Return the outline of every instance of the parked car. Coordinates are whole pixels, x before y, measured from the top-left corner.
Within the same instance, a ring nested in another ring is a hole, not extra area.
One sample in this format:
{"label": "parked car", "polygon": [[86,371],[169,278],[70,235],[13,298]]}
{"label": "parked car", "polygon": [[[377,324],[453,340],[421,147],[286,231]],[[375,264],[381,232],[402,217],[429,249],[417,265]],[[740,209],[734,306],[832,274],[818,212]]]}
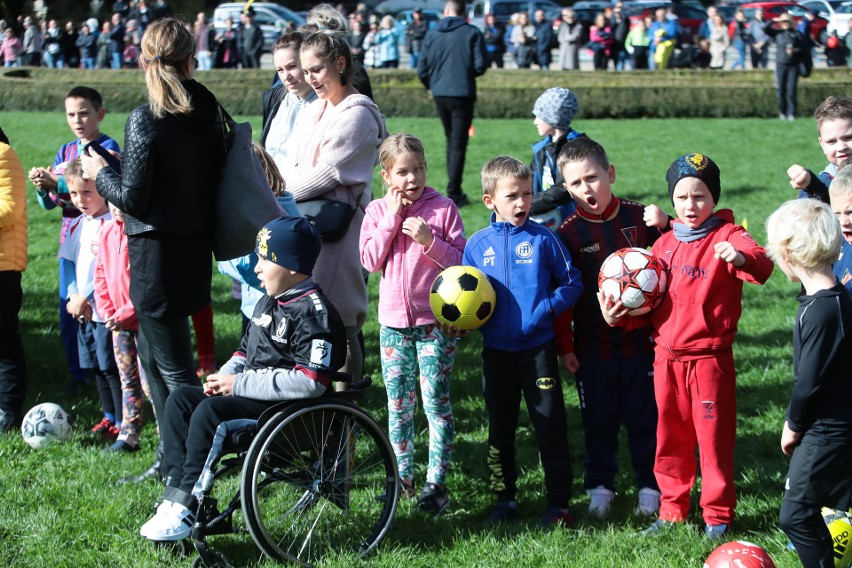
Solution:
{"label": "parked car", "polygon": [[468,5],[468,22],[482,29],[484,25],[485,14],[494,14],[496,21],[504,25],[508,23],[512,14],[525,11],[529,14],[531,19],[536,10],[541,9],[547,11],[561,11],[562,7],[552,0],[475,0]]}
{"label": "parked car", "polygon": [[850,19],[852,19],[852,3],[844,0],[803,0],[798,3],[811,10],[820,16],[829,20],[825,31],[830,35],[833,31],[841,39],[845,37],[849,32],[850,28]]}
{"label": "parked car", "polygon": [[750,20],[753,18],[754,12],[759,8],[764,10],[766,20],[770,20],[778,17],[783,13],[788,13],[792,15],[797,25],[805,15],[806,12],[812,12],[814,19],[811,24],[812,39],[818,43],[822,43],[828,22],[826,19],[818,15],[811,10],[803,6],[793,2],[775,1],[767,1],[765,2],[751,2],[741,5],[746,16]]}
{"label": "parked car", "polygon": [[679,43],[692,43],[700,28],[707,18],[707,14],[705,10],[694,5],[676,4],[669,2],[633,2],[624,4],[624,11],[630,19],[632,26],[638,21],[650,16],[653,20],[656,9],[673,7],[674,13],[678,18]]}
{"label": "parked car", "polygon": [[[305,19],[291,10],[278,4],[262,2],[252,2],[251,6],[255,13],[255,22],[263,32],[264,40],[263,52],[270,52],[274,43],[287,27],[290,21],[297,27],[304,25]],[[225,20],[231,18],[236,26],[240,26],[240,15],[244,11],[246,4],[241,2],[239,3],[224,3],[217,6],[214,11],[213,18],[213,25],[217,34],[225,31]]]}

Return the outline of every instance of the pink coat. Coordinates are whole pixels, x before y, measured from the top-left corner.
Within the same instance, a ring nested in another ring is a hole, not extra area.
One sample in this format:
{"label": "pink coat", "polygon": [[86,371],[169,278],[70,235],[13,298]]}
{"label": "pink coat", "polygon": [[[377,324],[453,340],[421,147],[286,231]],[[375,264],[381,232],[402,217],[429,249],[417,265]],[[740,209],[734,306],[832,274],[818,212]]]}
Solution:
{"label": "pink coat", "polygon": [[[436,321],[429,306],[429,294],[433,281],[444,268],[460,264],[465,245],[463,222],[454,203],[430,187],[426,187],[421,197],[399,215],[388,215],[386,199],[376,199],[367,207],[360,234],[360,253],[362,266],[371,272],[382,272],[379,291],[378,321],[388,327],[401,328],[431,324]],[[403,220],[409,217],[422,217],[430,227],[435,238],[431,246],[427,250],[401,231]]]}
{"label": "pink coat", "polygon": [[0,47],[0,52],[2,52],[3,60],[5,62],[11,62],[17,59],[22,49],[22,44],[19,38],[15,37],[10,38],[4,38]]}
{"label": "pink coat", "polygon": [[99,235],[99,253],[96,261],[94,279],[94,287],[95,303],[98,314],[105,320],[114,316],[120,325],[127,330],[138,330],[138,324],[135,309],[130,300],[129,287],[130,282],[129,257],[127,243],[127,237],[124,233],[124,224],[116,220],[104,223]]}

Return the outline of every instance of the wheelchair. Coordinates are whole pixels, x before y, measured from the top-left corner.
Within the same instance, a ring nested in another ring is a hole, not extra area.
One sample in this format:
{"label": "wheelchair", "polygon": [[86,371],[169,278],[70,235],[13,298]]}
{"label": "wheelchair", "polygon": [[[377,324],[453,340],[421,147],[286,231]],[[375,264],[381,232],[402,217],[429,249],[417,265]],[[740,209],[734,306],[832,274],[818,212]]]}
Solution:
{"label": "wheelchair", "polygon": [[[355,404],[359,395],[371,382],[369,377],[353,383],[349,374],[337,372],[326,394],[317,398],[278,403],[266,410],[258,420],[235,420],[220,424],[202,474],[192,491],[199,502],[190,538],[197,554],[192,567],[230,567],[225,555],[211,549],[207,542],[207,536],[248,531],[263,554],[276,560],[311,566],[326,556],[354,553],[361,557],[370,553],[386,535],[392,523],[399,499],[399,482],[395,457],[386,434],[371,416]],[[214,481],[240,468],[239,490],[221,512],[213,492]],[[241,508],[245,528],[234,527],[233,516]],[[336,391],[335,384],[346,384],[346,390]]]}

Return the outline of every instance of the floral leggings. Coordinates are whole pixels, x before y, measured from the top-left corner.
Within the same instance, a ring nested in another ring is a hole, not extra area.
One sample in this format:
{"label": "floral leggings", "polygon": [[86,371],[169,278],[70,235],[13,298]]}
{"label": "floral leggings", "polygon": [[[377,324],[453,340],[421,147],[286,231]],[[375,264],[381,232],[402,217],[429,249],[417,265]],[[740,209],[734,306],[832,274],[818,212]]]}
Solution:
{"label": "floral leggings", "polygon": [[400,478],[407,484],[411,484],[414,476],[414,441],[415,433],[413,416],[416,403],[417,366],[420,370],[419,377],[423,407],[429,423],[429,460],[426,481],[440,485],[444,484],[452,452],[454,437],[454,422],[449,395],[450,377],[454,363],[456,340],[446,337],[434,324],[404,328],[392,328],[381,325],[380,336],[382,373],[388,396],[389,424],[389,437],[397,459]]}
{"label": "floral leggings", "polygon": [[124,331],[113,331],[113,348],[121,382],[123,417],[118,440],[125,441],[132,446],[138,446],[142,427],[144,397],[151,398],[148,382],[137,356],[136,331],[122,330]]}

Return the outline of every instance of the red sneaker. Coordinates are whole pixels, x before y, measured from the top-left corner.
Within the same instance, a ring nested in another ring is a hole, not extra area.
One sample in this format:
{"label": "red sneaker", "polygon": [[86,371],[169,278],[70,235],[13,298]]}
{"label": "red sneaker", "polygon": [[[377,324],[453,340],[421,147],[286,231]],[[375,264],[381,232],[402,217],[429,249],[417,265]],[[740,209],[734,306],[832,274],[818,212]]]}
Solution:
{"label": "red sneaker", "polygon": [[93,426],[90,431],[91,435],[109,437],[108,433],[111,429],[115,429],[114,422],[110,421],[108,418],[104,417],[101,421]]}

